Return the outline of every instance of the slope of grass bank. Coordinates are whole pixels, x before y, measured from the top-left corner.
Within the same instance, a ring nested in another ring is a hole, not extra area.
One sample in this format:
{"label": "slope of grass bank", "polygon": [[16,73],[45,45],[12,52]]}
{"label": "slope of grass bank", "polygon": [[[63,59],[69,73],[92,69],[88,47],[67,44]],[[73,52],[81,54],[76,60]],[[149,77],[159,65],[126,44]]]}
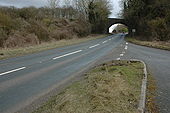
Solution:
{"label": "slope of grass bank", "polygon": [[125,39],[129,42],[140,45],[154,48],[166,50],[170,50],[170,42],[156,41],[143,41],[128,37]]}
{"label": "slope of grass bank", "polygon": [[13,48],[0,48],[0,59],[2,59],[18,56],[25,55],[38,52],[51,49],[60,47],[65,46],[76,44],[83,42],[90,41],[88,40],[93,40],[98,38],[102,38],[108,35],[90,35],[90,36],[82,38],[76,38],[67,40],[63,40],[51,42],[48,42],[37,45],[27,47]]}
{"label": "slope of grass bank", "polygon": [[46,103],[35,111],[33,112],[36,113],[135,113],[139,112],[137,110],[139,101],[141,86],[141,81],[143,77],[143,64],[139,62],[119,61],[114,61],[97,67],[93,69],[85,75],[84,79],[80,81],[74,83],[59,94],[53,97]]}

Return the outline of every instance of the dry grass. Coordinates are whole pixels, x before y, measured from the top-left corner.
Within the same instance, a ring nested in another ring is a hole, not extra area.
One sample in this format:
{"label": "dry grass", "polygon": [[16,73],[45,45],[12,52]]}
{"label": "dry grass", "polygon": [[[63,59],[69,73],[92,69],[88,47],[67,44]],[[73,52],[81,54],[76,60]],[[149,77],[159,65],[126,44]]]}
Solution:
{"label": "dry grass", "polygon": [[126,38],[127,41],[132,43],[144,46],[151,47],[159,49],[168,50],[170,50],[170,42],[156,41],[142,41],[132,38],[128,38],[130,37]]}
{"label": "dry grass", "polygon": [[68,40],[63,40],[50,42],[44,43],[38,45],[26,47],[14,48],[9,48],[3,49],[5,48],[0,48],[0,59],[2,59],[18,56],[25,55],[38,52],[51,49],[60,47],[65,46],[76,44],[87,41],[92,40],[99,38],[102,38],[108,35],[92,35],[87,37],[81,38],[76,38]]}
{"label": "dry grass", "polygon": [[147,93],[147,98],[146,103],[147,111],[150,113],[159,113],[159,109],[157,103],[156,105],[156,100],[155,99],[157,95],[156,96],[156,91],[157,87],[156,86],[156,82],[152,75],[150,74],[148,77],[148,81],[147,90],[148,88]]}
{"label": "dry grass", "polygon": [[109,63],[102,66],[97,67],[92,70],[85,75],[85,79],[78,82],[73,83],[72,85],[59,94],[53,97],[46,103],[41,107],[37,109],[34,113],[137,113],[138,101],[139,101],[141,85],[141,81],[143,73],[143,67],[142,63],[137,62],[117,61],[115,62]]}

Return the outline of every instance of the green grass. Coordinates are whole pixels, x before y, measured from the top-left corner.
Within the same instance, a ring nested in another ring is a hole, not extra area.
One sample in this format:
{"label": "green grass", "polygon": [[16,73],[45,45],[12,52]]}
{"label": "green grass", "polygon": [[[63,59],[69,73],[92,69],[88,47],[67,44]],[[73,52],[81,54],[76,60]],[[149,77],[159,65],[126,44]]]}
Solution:
{"label": "green grass", "polygon": [[44,43],[38,45],[26,47],[14,48],[9,48],[3,49],[5,48],[0,48],[0,59],[3,59],[13,57],[25,55],[38,52],[51,49],[65,46],[76,44],[84,42],[91,40],[95,40],[94,39],[106,37],[108,35],[93,35],[86,37],[82,38],[78,38],[67,40],[63,40],[50,42]]}
{"label": "green grass", "polygon": [[135,113],[139,112],[137,110],[140,96],[141,88],[141,81],[143,77],[143,64],[139,62],[119,61],[113,61],[101,66],[96,67],[86,74],[83,80],[74,83],[68,87],[63,91],[59,94],[53,97],[46,103],[36,110],[35,109],[34,113]]}
{"label": "green grass", "polygon": [[166,50],[170,50],[170,42],[167,42],[163,41],[165,42],[161,41],[143,41],[128,37],[125,39],[129,42],[140,45],[154,48]]}

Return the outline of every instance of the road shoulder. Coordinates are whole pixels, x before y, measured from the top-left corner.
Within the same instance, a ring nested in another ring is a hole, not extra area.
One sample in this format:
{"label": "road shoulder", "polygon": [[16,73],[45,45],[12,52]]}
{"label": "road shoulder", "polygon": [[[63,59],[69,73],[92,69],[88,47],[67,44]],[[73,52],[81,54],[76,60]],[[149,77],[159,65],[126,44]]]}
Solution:
{"label": "road shoulder", "polygon": [[48,42],[33,46],[26,47],[12,48],[0,48],[0,60],[2,59],[6,59],[8,58],[20,56],[36,53],[48,50],[62,47],[66,46],[70,46],[72,45],[81,43],[86,42],[88,41],[97,39],[106,37],[107,36],[109,35],[89,35],[89,36],[82,38],[78,38],[67,40],[62,40],[58,41]]}

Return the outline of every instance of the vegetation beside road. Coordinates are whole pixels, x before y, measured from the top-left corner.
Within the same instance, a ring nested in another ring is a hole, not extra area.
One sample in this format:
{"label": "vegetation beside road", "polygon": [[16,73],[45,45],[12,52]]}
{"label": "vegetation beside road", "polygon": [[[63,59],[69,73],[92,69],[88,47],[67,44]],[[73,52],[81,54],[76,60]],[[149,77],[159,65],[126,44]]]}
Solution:
{"label": "vegetation beside road", "polygon": [[40,44],[46,42],[64,40],[76,38],[82,38],[87,36],[91,34],[101,34],[105,31],[105,27],[107,23],[107,19],[110,13],[110,8],[109,1],[107,0],[90,0],[86,1],[82,0],[76,1],[78,0],[66,0],[62,1],[62,5],[59,4],[60,0],[48,0],[48,5],[40,8],[32,7],[17,8],[15,7],[5,7],[1,6],[0,9],[0,48],[26,47]]}
{"label": "vegetation beside road", "polygon": [[141,86],[143,75],[143,64],[139,62],[121,61],[114,61],[107,63],[100,66],[96,67],[89,72],[85,75],[83,80],[74,83],[59,94],[53,97],[46,103],[42,106],[33,112],[36,113],[68,113],[66,112],[73,113],[95,113],[93,112],[100,113],[110,112],[123,113],[135,113],[139,112],[137,111],[139,100],[141,90]]}
{"label": "vegetation beside road", "polygon": [[146,97],[147,95],[146,102],[146,109],[148,113],[159,113],[159,108],[157,103],[156,102],[156,97],[157,95],[156,90],[157,92],[156,80],[154,79],[152,74],[149,74],[148,76],[147,91]]}
{"label": "vegetation beside road", "polygon": [[45,42],[38,45],[29,46],[27,47],[11,48],[0,48],[0,59],[3,59],[13,57],[24,55],[25,55],[38,52],[42,51],[56,48],[70,45],[77,44],[79,43],[88,41],[96,39],[101,38],[108,36],[109,35],[98,35],[94,34],[96,35],[90,35],[86,37],[82,38],[75,38],[67,40],[54,41],[50,42]]}
{"label": "vegetation beside road", "polygon": [[129,24],[128,28],[129,27],[132,29],[136,29],[136,33],[135,34],[136,36],[140,36],[141,40],[145,39],[146,40],[153,40],[166,41],[170,40],[170,1],[168,0],[122,0],[123,4],[122,4],[124,7],[122,15],[126,20]]}
{"label": "vegetation beside road", "polygon": [[128,37],[125,39],[129,42],[140,45],[154,48],[166,50],[170,50],[170,42],[160,41],[143,41],[136,38],[132,38]]}

